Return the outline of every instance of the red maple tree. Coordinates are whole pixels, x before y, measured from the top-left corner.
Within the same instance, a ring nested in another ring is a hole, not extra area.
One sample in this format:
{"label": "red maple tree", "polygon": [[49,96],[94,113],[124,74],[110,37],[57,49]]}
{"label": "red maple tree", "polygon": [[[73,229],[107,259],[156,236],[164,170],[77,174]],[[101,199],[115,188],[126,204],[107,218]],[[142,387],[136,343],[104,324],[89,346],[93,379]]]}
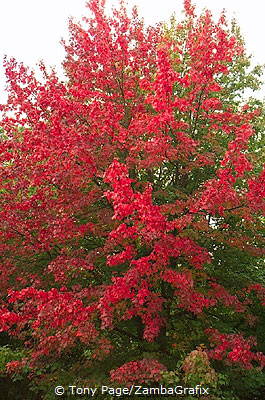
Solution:
{"label": "red maple tree", "polygon": [[[130,18],[123,3],[110,17],[105,14],[103,0],[89,0],[88,5],[94,16],[84,19],[83,25],[70,22],[70,42],[65,44],[66,57],[63,63],[67,80],[62,82],[41,63],[44,81],[40,82],[30,70],[12,59],[5,60],[9,96],[7,104],[2,106],[0,169],[1,290],[0,329],[18,340],[25,352],[24,359],[7,364],[10,372],[27,366],[31,373],[58,360],[66,366],[68,354],[79,354],[78,361],[72,361],[71,367],[86,368],[86,378],[92,382],[108,377],[119,383],[159,381],[160,374],[167,368],[171,370],[183,351],[187,354],[203,341],[209,348],[208,357],[249,368],[257,363],[263,368],[265,355],[252,349],[258,342],[244,335],[256,321],[253,305],[258,298],[264,306],[264,287],[248,278],[243,282],[227,282],[226,275],[230,256],[234,257],[231,270],[238,255],[244,253],[253,264],[263,255],[265,169],[258,165],[255,151],[250,146],[256,135],[255,124],[261,110],[228,97],[236,68],[246,55],[240,36],[228,27],[223,14],[216,24],[208,10],[198,17],[189,1],[185,1],[185,19],[167,29],[162,25],[146,28],[134,8]],[[221,319],[228,315],[231,329],[221,333]],[[178,330],[178,323],[181,329],[190,325],[197,336],[187,338],[187,332]],[[99,366],[101,372],[94,376],[92,371]],[[240,319],[240,331],[234,327]]]}

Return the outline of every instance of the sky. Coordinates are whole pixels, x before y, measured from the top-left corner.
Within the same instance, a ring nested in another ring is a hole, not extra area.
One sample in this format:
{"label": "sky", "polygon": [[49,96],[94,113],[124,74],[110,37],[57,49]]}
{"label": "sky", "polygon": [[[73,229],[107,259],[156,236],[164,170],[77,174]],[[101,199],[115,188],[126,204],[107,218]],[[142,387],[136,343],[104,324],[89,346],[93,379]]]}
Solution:
{"label": "sky", "polygon": [[[59,74],[63,73],[60,65],[64,57],[64,50],[60,42],[61,38],[68,39],[68,19],[71,15],[76,20],[81,20],[82,16],[86,16],[90,13],[85,6],[86,0],[0,0],[0,102],[5,101],[6,97],[4,71],[2,65],[4,54],[15,59],[34,69],[39,60],[43,60],[46,65],[55,66]],[[265,33],[264,13],[265,9],[265,3],[261,0],[244,1],[240,0],[194,0],[193,2],[197,7],[198,12],[206,7],[212,11],[213,15],[217,17],[223,9],[226,9],[228,17],[237,19],[246,42],[248,53],[253,54],[253,63],[265,64],[265,47],[264,43]],[[129,6],[138,5],[139,15],[144,17],[146,23],[151,24],[169,19],[173,12],[180,16],[184,0],[127,0]],[[108,8],[119,4],[119,0],[107,0]],[[265,97],[265,88],[257,95],[261,98]]]}

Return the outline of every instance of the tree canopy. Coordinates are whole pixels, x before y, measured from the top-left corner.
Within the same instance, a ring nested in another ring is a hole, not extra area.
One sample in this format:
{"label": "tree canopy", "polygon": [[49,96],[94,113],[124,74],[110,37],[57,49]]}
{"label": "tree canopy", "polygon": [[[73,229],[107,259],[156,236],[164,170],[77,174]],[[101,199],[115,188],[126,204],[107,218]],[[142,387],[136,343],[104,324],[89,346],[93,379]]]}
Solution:
{"label": "tree canopy", "polygon": [[94,14],[79,24],[69,21],[70,40],[63,43],[66,53],[63,64],[66,78],[63,82],[41,62],[43,81],[38,81],[31,70],[13,59],[4,59],[9,95],[7,104],[1,106],[0,173],[0,225],[1,243],[0,286],[1,290],[0,317],[0,374],[13,380],[30,378],[28,398],[53,399],[55,385],[127,387],[134,384],[194,387],[201,384],[211,389],[208,399],[262,399],[264,395],[265,333],[264,213],[265,209],[264,110],[262,102],[245,96],[243,91],[259,89],[262,67],[252,68],[237,24],[228,24],[224,13],[216,23],[208,9],[197,17],[195,8],[188,0],[184,0],[184,15],[181,21],[174,16],[168,23],[147,27],[134,8],[130,16],[124,3],[109,16],[105,13],[105,0],[90,0],[87,7]]}

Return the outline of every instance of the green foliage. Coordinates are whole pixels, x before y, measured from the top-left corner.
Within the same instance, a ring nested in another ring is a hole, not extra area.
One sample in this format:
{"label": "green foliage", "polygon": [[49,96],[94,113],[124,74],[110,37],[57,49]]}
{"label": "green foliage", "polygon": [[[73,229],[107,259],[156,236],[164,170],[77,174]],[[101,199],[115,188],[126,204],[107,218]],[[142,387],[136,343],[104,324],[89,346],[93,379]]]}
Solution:
{"label": "green foliage", "polygon": [[0,347],[0,374],[1,374],[5,373],[6,368],[6,364],[12,361],[15,361],[20,360],[25,356],[25,352],[22,350],[13,350],[7,345]]}

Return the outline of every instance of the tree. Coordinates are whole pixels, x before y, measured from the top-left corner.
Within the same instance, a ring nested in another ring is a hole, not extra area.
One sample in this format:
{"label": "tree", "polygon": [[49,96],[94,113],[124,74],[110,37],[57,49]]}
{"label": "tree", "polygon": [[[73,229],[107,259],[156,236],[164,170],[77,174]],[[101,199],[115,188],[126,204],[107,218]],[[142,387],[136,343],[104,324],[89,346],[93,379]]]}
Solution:
{"label": "tree", "polygon": [[255,380],[259,392],[264,386],[264,317],[262,309],[265,303],[263,261],[264,249],[264,190],[265,170],[262,163],[262,104],[242,99],[244,88],[258,88],[261,68],[248,72],[249,63],[237,26],[229,27],[223,14],[216,24],[208,10],[198,17],[190,2],[185,0],[185,18],[179,23],[173,18],[168,26],[145,27],[135,8],[129,18],[124,4],[109,17],[104,12],[105,1],[89,0],[88,5],[94,16],[84,20],[85,26],[70,21],[70,42],[64,44],[66,52],[64,64],[67,80],[63,83],[40,63],[45,82],[39,82],[31,71],[13,59],[5,60],[9,94],[8,102],[2,108],[0,215],[1,243],[1,330],[9,335],[8,372],[14,376],[30,375],[45,399],[51,398],[47,388],[58,383],[68,386],[76,382],[81,385],[169,384],[179,382],[188,385],[203,383],[212,387],[212,398],[219,398],[218,391],[226,381],[227,398],[256,394],[251,386],[243,385],[244,393],[240,394],[235,377]]}

